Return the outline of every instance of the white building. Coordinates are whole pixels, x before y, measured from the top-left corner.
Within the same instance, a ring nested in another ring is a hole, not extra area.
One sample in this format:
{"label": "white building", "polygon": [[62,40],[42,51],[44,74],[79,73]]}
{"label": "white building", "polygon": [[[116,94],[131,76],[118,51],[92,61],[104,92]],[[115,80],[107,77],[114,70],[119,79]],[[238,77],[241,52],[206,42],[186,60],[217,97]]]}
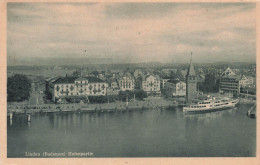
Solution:
{"label": "white building", "polygon": [[240,88],[241,87],[247,87],[245,86],[249,87],[253,85],[253,81],[254,81],[253,77],[251,77],[243,75],[239,81]]}
{"label": "white building", "polygon": [[165,85],[165,94],[169,97],[173,97],[186,96],[186,83],[182,81],[176,80],[170,80],[166,82]]}
{"label": "white building", "polygon": [[160,88],[160,80],[159,76],[150,75],[146,77],[142,82],[142,89],[149,94],[152,93],[159,94],[161,93]]}
{"label": "white building", "polygon": [[118,84],[121,91],[127,91],[125,90],[133,91],[135,87],[135,80],[131,73],[127,72],[123,74],[118,80]]}
{"label": "white building", "polygon": [[75,77],[65,77],[57,79],[55,82],[52,83],[54,84],[52,92],[52,99],[54,102],[61,99],[70,97],[81,96],[105,96],[107,90],[108,84],[102,80],[95,77],[79,77],[81,78]]}
{"label": "white building", "polygon": [[229,66],[222,74],[222,76],[235,76],[236,74]]}

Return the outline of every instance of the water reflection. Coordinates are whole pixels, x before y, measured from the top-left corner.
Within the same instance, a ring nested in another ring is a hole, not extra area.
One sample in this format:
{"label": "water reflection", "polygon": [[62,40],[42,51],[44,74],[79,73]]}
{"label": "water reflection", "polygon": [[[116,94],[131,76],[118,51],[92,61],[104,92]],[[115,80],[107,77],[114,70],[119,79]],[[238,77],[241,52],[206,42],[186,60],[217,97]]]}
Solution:
{"label": "water reflection", "polygon": [[[76,152],[86,152],[86,148],[89,152],[94,152],[96,157],[120,157],[137,156],[135,157],[146,156],[235,156],[239,155],[246,156],[251,156],[255,154],[253,146],[255,146],[255,120],[251,120],[246,116],[247,106],[242,108],[201,114],[183,114],[181,109],[172,110],[160,109],[141,110],[133,111],[95,112],[88,113],[84,112],[79,113],[75,112],[71,113],[63,112],[43,114],[35,114],[31,116],[31,123],[27,122],[26,114],[14,115],[12,121],[8,120],[8,155],[12,157],[24,157],[23,152],[30,151],[40,152],[48,150],[52,152],[59,151],[63,152],[68,150],[72,150]],[[233,138],[236,134],[236,139]]]}
{"label": "water reflection", "polygon": [[186,121],[195,121],[202,122],[206,124],[211,122],[219,118],[223,117],[223,115],[228,115],[236,113],[236,109],[228,109],[228,110],[212,112],[210,113],[205,113],[189,114],[184,114],[183,116]]}
{"label": "water reflection", "polygon": [[[51,124],[51,128],[54,128],[54,119],[55,113],[49,113],[48,115],[50,126]],[[57,120],[56,121],[57,123]]]}

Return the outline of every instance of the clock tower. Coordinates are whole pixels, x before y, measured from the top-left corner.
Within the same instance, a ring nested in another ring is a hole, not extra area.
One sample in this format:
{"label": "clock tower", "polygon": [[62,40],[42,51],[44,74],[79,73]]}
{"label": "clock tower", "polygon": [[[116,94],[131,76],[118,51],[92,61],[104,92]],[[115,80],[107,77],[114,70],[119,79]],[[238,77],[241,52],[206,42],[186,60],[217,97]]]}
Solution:
{"label": "clock tower", "polygon": [[186,77],[186,101],[187,103],[191,103],[192,101],[192,99],[196,99],[197,97],[197,78],[196,73],[194,69],[194,67],[192,63],[192,52],[191,54],[191,58],[190,63]]}

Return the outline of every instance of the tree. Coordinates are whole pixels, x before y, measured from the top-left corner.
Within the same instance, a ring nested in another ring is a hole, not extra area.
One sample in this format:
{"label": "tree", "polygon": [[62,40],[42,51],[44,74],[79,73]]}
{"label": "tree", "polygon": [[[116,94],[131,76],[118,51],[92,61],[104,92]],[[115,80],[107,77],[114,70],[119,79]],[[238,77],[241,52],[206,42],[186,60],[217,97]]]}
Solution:
{"label": "tree", "polygon": [[26,76],[18,74],[17,74],[13,76],[8,78],[7,85],[7,100],[8,102],[12,101],[16,101],[20,102],[21,101],[28,100],[30,96],[31,86],[31,82]]}
{"label": "tree", "polygon": [[216,92],[218,91],[219,81],[214,74],[206,74],[205,79],[205,81],[202,88],[204,92]]}
{"label": "tree", "polygon": [[128,99],[129,100],[133,98],[134,96],[134,92],[132,91],[126,90],[128,91],[120,91],[118,97],[120,100],[125,101]]}
{"label": "tree", "polygon": [[144,100],[142,99],[147,98],[147,93],[145,91],[141,90],[136,90],[135,93],[135,97],[141,100]]}
{"label": "tree", "polygon": [[147,93],[146,92],[142,90],[138,90],[132,91],[126,90],[128,91],[120,91],[118,97],[119,99],[123,101],[127,101],[127,99],[130,100],[134,98],[135,97],[137,99],[142,100],[147,97]]}

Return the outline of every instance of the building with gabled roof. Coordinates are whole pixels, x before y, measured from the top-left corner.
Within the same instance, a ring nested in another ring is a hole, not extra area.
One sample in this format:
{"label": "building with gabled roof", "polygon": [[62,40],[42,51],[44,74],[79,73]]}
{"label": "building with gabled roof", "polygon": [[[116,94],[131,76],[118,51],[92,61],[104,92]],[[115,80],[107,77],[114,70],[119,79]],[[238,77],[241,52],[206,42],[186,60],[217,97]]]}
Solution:
{"label": "building with gabled roof", "polygon": [[127,91],[125,90],[133,91],[135,88],[135,79],[133,75],[129,72],[128,71],[126,72],[121,76],[119,77],[118,82],[119,87],[121,91]]}
{"label": "building with gabled roof", "polygon": [[157,95],[161,93],[160,86],[160,77],[157,75],[150,75],[146,76],[144,80],[142,82],[142,89],[146,92],[148,93],[146,94],[157,94]]}
{"label": "building with gabled roof", "polygon": [[223,73],[222,71],[222,76],[235,76],[236,74],[229,66]]}
{"label": "building with gabled roof", "polygon": [[182,81],[181,81],[178,79],[174,79],[172,80],[173,79],[169,80],[165,83],[165,95],[168,97],[179,97],[186,96],[186,83]]}
{"label": "building with gabled roof", "polygon": [[228,67],[221,75],[222,75],[220,79],[220,86],[219,91],[220,93],[224,93],[239,94],[240,92],[240,88],[243,87],[254,87],[254,81],[253,77],[243,75],[239,74],[238,74]]}
{"label": "building with gabled roof", "polygon": [[[108,84],[102,80],[98,78],[94,77],[61,77],[52,82],[52,86],[48,87],[48,91],[52,96],[52,100],[55,102],[60,101],[67,98],[75,97],[94,96],[105,96],[107,90]],[[45,82],[48,83],[48,82],[49,81]]]}
{"label": "building with gabled roof", "polygon": [[253,77],[249,76],[242,75],[242,76],[239,82],[241,88],[242,87],[249,87],[253,86],[254,82],[254,81]]}
{"label": "building with gabled roof", "polygon": [[240,92],[240,86],[239,82],[241,78],[241,75],[236,75],[235,72],[233,72],[229,67],[220,75],[222,75],[220,79],[220,83],[219,90],[220,93],[224,93],[239,94]]}

